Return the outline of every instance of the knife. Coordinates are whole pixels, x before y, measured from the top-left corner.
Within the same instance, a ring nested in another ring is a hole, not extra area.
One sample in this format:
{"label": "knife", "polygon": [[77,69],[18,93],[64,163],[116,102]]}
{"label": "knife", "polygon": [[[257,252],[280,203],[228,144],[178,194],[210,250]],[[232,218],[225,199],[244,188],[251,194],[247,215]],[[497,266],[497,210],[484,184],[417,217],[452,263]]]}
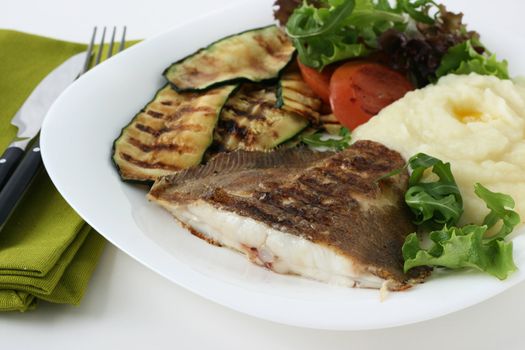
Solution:
{"label": "knife", "polygon": [[82,52],[71,57],[46,76],[38,85],[28,98],[12,120],[12,124],[18,127],[17,137],[6,150],[0,159],[0,229],[3,227],[22,193],[20,189],[26,189],[35,177],[35,175],[42,166],[38,135],[20,165],[16,167],[23,155],[30,141],[38,134],[44,118],[52,104],[65,88],[69,86],[82,72],[87,56],[87,52]]}
{"label": "knife", "polygon": [[24,154],[25,150],[32,138],[36,136],[40,129],[43,120],[47,112],[52,104],[64,89],[71,84],[80,73],[83,67],[87,52],[82,52],[71,57],[64,62],[45,77],[37,86],[12,119],[11,123],[18,128],[17,136],[0,157],[0,190],[2,189]]}

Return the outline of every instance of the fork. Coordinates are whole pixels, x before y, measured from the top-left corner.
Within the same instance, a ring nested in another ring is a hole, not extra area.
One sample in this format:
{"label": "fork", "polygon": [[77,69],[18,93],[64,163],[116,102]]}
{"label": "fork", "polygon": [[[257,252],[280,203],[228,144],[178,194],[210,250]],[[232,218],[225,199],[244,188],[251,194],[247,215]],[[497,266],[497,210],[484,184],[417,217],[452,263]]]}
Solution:
{"label": "fork", "polygon": [[[86,52],[86,57],[83,68],[80,74],[81,76],[85,73],[90,69],[91,65],[91,61],[94,49],[94,45],[98,28],[95,26],[93,29],[93,33]],[[93,67],[97,65],[101,62],[102,55],[104,47],[106,31],[106,27],[103,27],[103,29],[98,49]],[[114,48],[116,31],[116,27],[114,25],[112,32],[111,38],[110,40],[106,58],[107,59],[111,58],[113,54]],[[122,35],[117,53],[123,51],[125,47],[125,39],[127,27],[125,25],[122,29]]]}
{"label": "fork", "polygon": [[[28,151],[0,193],[0,229],[2,228],[26,191],[35,176],[43,167],[40,149],[40,144],[39,135],[37,135],[32,146]],[[99,64],[102,59],[104,48],[106,32],[106,27],[103,27],[102,34],[96,54],[95,53],[95,42],[97,34],[97,28],[95,25],[87,50],[83,68],[79,74],[79,77],[85,73],[91,68]],[[114,26],[105,59],[109,59],[114,54],[115,37],[118,28]],[[122,30],[122,34],[117,53],[123,51],[125,47],[126,27],[125,25]],[[92,63],[92,58],[95,54],[95,61]]]}

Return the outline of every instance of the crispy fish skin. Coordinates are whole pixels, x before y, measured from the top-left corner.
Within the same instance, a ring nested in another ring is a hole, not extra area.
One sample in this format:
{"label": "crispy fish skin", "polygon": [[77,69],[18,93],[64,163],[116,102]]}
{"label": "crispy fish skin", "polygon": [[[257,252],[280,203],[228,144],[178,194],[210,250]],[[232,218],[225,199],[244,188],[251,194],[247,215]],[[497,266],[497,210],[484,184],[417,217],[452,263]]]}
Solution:
{"label": "crispy fish skin", "polygon": [[[401,250],[406,234],[416,231],[403,199],[408,182],[407,171],[379,180],[383,176],[404,166],[404,159],[397,153],[373,141],[359,141],[344,151],[336,154],[320,154],[304,150],[291,152],[307,152],[300,162],[279,162],[279,155],[274,154],[275,164],[245,166],[241,160],[234,166],[223,166],[237,155],[232,154],[206,166],[159,179],[147,196],[167,209],[183,223],[192,227],[192,232],[204,239],[242,251],[254,262],[281,273],[292,273],[327,282],[351,286],[379,288],[385,283],[390,290],[403,290],[424,279],[430,271],[424,268],[411,270],[410,275],[403,273],[403,260]],[[264,153],[252,157],[264,158]],[[219,226],[213,219],[221,221]]]}

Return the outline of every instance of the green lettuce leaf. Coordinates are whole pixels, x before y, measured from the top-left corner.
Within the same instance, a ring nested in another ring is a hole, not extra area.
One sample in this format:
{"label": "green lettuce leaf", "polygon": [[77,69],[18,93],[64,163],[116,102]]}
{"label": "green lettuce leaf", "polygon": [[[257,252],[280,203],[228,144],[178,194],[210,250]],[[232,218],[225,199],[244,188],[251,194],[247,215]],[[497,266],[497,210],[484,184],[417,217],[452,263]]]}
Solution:
{"label": "green lettuce leaf", "polygon": [[[445,225],[451,226],[457,223],[463,212],[463,204],[462,197],[451,171],[449,163],[444,163],[440,160],[423,153],[419,153],[409,159],[408,165],[412,171],[409,181],[409,187],[405,195],[405,201],[415,216],[415,223],[418,225],[426,225],[432,227],[441,227]],[[431,170],[439,179],[429,182],[424,180],[423,175],[427,170]]]}
{"label": "green lettuce leaf", "polygon": [[471,39],[450,48],[442,59],[439,67],[436,72],[436,77],[439,78],[448,74],[466,74],[475,73],[483,75],[490,75],[495,76],[501,79],[509,79],[508,64],[506,60],[500,61],[497,60],[496,56],[487,52],[483,54],[478,53],[475,49]]}
{"label": "green lettuce leaf", "polygon": [[320,70],[328,64],[347,59],[365,56],[369,55],[377,46],[377,36],[386,30],[393,27],[405,28],[406,18],[397,9],[393,9],[386,5],[384,1],[376,2],[372,0],[327,0],[324,7],[317,8],[306,3],[294,10],[288,21],[286,27],[287,32],[298,52],[298,56],[302,63]]}
{"label": "green lettuce leaf", "polygon": [[493,227],[501,222],[501,228],[496,234],[491,237],[492,239],[503,238],[507,236],[520,222],[520,215],[511,209],[515,207],[515,202],[510,196],[505,194],[492,192],[482,185],[477,182],[474,187],[476,195],[484,201],[490,210],[489,214],[485,218],[483,224],[489,227]]}
{"label": "green lettuce leaf", "polygon": [[[505,194],[492,192],[479,183],[474,186],[476,195],[485,202],[490,212],[485,218],[482,226],[474,225],[468,225],[460,228],[455,226],[449,227],[445,225],[442,229],[433,231],[429,234],[430,242],[428,249],[422,248],[416,232],[408,235],[402,248],[405,272],[414,267],[427,265],[446,267],[451,269],[468,268],[474,268],[492,275],[500,279],[504,279],[516,269],[513,259],[512,242],[505,242],[504,238],[520,223],[520,216],[512,210],[515,204],[512,198]],[[500,222],[502,226],[495,235],[487,236],[487,230]]]}
{"label": "green lettuce leaf", "polygon": [[417,235],[413,233],[407,237],[402,249],[403,255],[405,260],[404,267],[405,272],[414,267],[423,265],[447,267],[451,269],[468,268],[474,268],[492,275],[502,280],[508,277],[510,273],[516,270],[512,255],[512,242],[506,242],[501,239],[485,239],[484,236],[488,226],[467,225],[461,228],[453,227],[431,232],[429,236],[433,246],[426,250],[421,248]]}
{"label": "green lettuce leaf", "polygon": [[413,2],[409,0],[397,0],[396,8],[399,12],[403,12],[409,14],[409,16],[417,22],[428,24],[433,24],[435,21],[435,17],[430,16],[429,13],[430,8],[439,6],[432,0],[420,0]]}

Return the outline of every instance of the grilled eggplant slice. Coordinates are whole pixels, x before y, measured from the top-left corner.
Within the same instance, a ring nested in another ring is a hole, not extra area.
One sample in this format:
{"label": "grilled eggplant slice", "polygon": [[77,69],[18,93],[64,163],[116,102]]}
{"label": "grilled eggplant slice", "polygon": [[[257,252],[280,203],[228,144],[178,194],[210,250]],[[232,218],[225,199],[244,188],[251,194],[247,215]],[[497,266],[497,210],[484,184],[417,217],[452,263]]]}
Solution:
{"label": "grilled eggplant slice", "polygon": [[173,64],[165,70],[164,75],[177,91],[193,91],[205,89],[222,84],[240,80],[246,80],[257,82],[277,78],[281,71],[291,60],[295,51],[294,47],[282,30],[273,24],[272,26],[252,30],[224,38]]}
{"label": "grilled eggplant slice", "polygon": [[228,97],[237,85],[227,85],[210,90],[206,92],[179,94],[168,85],[158,91],[153,100],[140,112],[133,119],[122,131],[121,135],[114,141],[113,154],[113,159],[123,180],[143,181],[150,182],[161,176],[199,164],[206,150],[212,142],[214,129],[220,112]]}
{"label": "grilled eggplant slice", "polygon": [[214,135],[213,151],[231,151],[239,149],[253,151],[260,151],[269,150],[292,138],[308,126],[309,121],[301,116],[283,109],[276,108],[276,85],[266,86],[258,84],[245,83],[227,102],[221,113]]}
{"label": "grilled eggplant slice", "polygon": [[284,73],[279,81],[277,92],[277,106],[291,112],[310,120],[313,125],[319,125],[320,113],[322,102],[310,88],[302,78],[301,74],[297,68],[293,66]]}

